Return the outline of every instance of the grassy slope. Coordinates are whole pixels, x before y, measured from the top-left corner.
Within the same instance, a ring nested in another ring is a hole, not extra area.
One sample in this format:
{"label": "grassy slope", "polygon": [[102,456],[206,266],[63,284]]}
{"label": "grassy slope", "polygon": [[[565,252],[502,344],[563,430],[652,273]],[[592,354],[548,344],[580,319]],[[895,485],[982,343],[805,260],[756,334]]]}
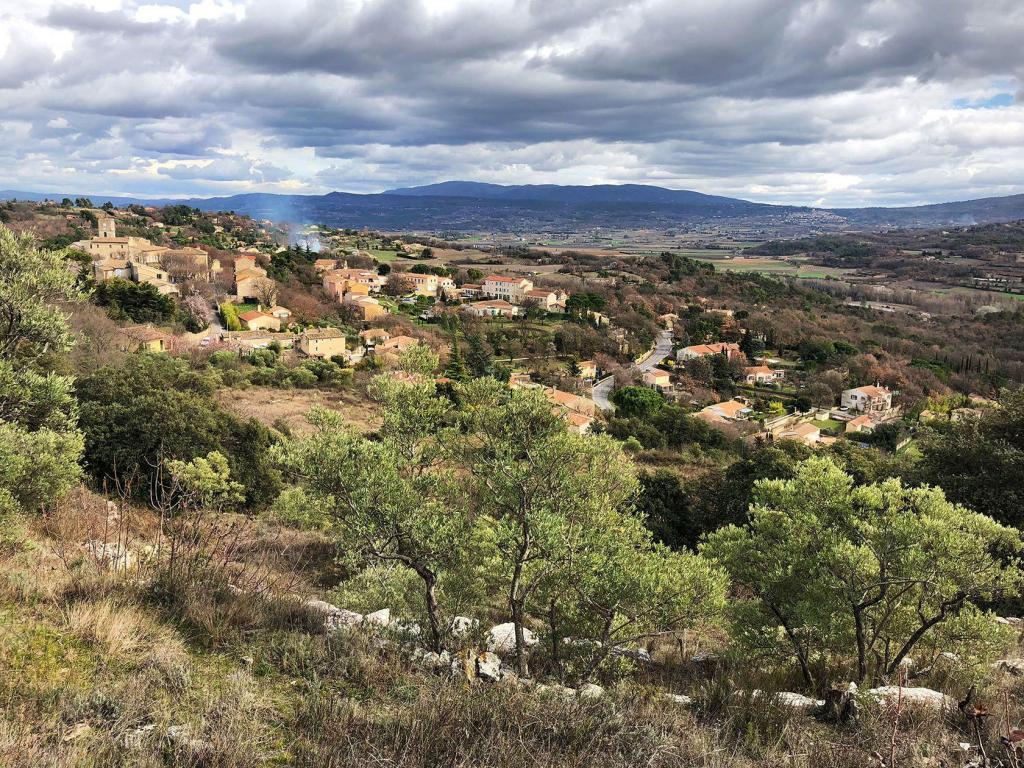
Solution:
{"label": "grassy slope", "polygon": [[[725,699],[730,683],[743,687],[787,685],[782,679],[757,678],[745,664],[707,678],[683,667],[661,668],[651,680],[622,683],[601,701],[565,701],[509,686],[472,687],[447,678],[413,671],[400,652],[380,647],[363,633],[325,637],[314,618],[292,598],[238,596],[210,582],[176,593],[99,568],[79,547],[102,526],[102,502],[84,494],[76,506],[30,532],[32,544],[0,561],[0,766],[367,766],[714,766],[725,768],[764,766],[861,766],[871,764],[870,754],[895,752],[898,765],[936,765],[940,756],[959,766],[957,742],[970,739],[958,726],[929,715],[905,715],[893,741],[893,713],[868,707],[858,728],[839,728],[739,698]],[[258,524],[246,555],[255,559],[273,546],[289,558],[324,545],[315,536],[286,534],[284,545],[273,527]],[[1000,686],[1007,690],[1013,720],[1020,718],[1020,683],[991,680],[982,691],[994,711],[993,724],[1002,722]],[[329,556],[288,572],[292,578],[279,593],[308,592]],[[656,697],[652,682],[701,697],[704,706],[690,712]],[[154,520],[138,512],[129,525],[137,550],[152,536]],[[946,680],[952,692],[963,692],[964,680]],[[994,726],[988,745],[993,750],[998,729]]]}

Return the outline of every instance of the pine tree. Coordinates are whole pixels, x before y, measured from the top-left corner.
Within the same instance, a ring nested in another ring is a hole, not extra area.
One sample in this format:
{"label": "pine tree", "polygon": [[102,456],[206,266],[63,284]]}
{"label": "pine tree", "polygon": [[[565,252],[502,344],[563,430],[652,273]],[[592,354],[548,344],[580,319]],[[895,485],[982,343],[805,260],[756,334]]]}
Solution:
{"label": "pine tree", "polygon": [[457,333],[453,333],[452,338],[450,355],[444,373],[446,377],[455,381],[466,381],[469,377],[469,373],[464,359],[461,352]]}

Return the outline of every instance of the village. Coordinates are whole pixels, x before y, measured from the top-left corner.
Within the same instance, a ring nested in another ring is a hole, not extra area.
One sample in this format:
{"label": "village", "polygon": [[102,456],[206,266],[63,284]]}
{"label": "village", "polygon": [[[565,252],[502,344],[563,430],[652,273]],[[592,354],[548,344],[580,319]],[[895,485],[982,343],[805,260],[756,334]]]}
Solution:
{"label": "village", "polygon": [[[419,265],[400,271],[355,245],[343,245],[332,253],[306,253],[315,282],[306,289],[337,309],[341,323],[310,322],[280,302],[281,284],[268,273],[276,255],[291,253],[270,238],[223,253],[188,245],[158,245],[141,236],[118,236],[118,221],[132,212],[95,209],[96,235],[71,244],[89,257],[96,284],[124,281],[153,287],[159,295],[183,301],[183,290],[208,306],[209,325],[194,332],[179,333],[152,323],[124,326],[125,347],[179,354],[198,348],[209,354],[227,349],[243,356],[268,348],[294,364],[320,360],[342,368],[394,366],[396,357],[415,344],[433,346],[445,361],[452,353],[453,340],[435,329],[451,326],[452,317],[477,326],[573,322],[589,326],[614,343],[617,361],[602,353],[588,358],[556,353],[508,357],[507,382],[513,388],[539,389],[574,432],[602,431],[603,421],[615,412],[615,393],[627,387],[647,387],[732,438],[757,442],[793,441],[809,447],[831,446],[838,440],[850,440],[863,447],[885,444],[892,451],[904,449],[913,439],[901,406],[893,400],[899,393],[877,382],[841,388],[830,401],[803,399],[807,375],[800,361],[782,360],[762,352],[764,337],[743,328],[733,310],[698,296],[678,312],[699,312],[718,321],[718,331],[746,342],[720,340],[707,333],[701,343],[690,343],[686,321],[673,311],[657,316],[657,337],[645,351],[606,315],[572,299],[563,282],[525,273]],[[395,240],[390,245],[415,258],[431,252],[425,245]],[[717,368],[718,386],[695,391],[693,382]],[[885,442],[870,439],[879,428],[897,434]],[[992,402],[977,395],[971,401],[983,407]],[[715,391],[729,395],[709,402]],[[447,380],[442,369],[437,381]]]}

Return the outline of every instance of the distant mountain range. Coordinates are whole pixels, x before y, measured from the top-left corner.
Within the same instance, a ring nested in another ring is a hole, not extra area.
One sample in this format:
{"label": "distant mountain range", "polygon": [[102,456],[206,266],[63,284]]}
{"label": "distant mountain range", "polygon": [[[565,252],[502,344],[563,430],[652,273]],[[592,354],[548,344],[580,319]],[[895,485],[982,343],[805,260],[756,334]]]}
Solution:
{"label": "distant mountain range", "polygon": [[229,210],[259,218],[300,223],[323,223],[331,226],[431,232],[570,232],[594,229],[674,229],[713,224],[753,227],[780,234],[878,227],[929,227],[991,223],[1024,219],[1024,194],[911,207],[827,209],[757,203],[740,199],[645,185],[564,186],[560,185],[501,185],[462,181],[449,181],[431,185],[390,190],[379,194],[330,193],[323,195],[286,195],[255,193],[212,198],[156,199],[116,196],[0,191],[0,199],[38,199],[89,196],[96,205],[109,201],[117,205],[136,203],[148,205],[185,204],[205,210]]}

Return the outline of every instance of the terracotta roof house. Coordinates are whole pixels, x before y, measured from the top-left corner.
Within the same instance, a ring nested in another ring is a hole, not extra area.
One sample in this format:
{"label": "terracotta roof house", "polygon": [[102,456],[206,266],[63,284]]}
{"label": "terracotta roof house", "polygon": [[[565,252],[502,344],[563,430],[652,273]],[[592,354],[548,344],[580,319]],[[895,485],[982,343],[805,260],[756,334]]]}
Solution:
{"label": "terracotta roof house", "polygon": [[595,419],[576,412],[570,412],[564,417],[568,424],[569,431],[578,434],[585,434],[589,432]]}
{"label": "terracotta roof house", "polygon": [[734,400],[730,400],[708,406],[702,409],[697,415],[706,418],[710,418],[714,420],[726,420],[730,421],[739,420],[743,420],[752,410],[744,403]]}
{"label": "terracotta roof house", "polygon": [[655,369],[650,371],[645,372],[643,376],[643,382],[645,386],[651,387],[662,391],[671,388],[671,381],[670,374],[666,371]]}
{"label": "terracotta roof house", "polygon": [[783,379],[786,371],[773,369],[767,366],[761,365],[744,368],[745,381],[749,384],[766,384],[775,382]]}
{"label": "terracotta roof house", "polygon": [[871,385],[844,390],[841,395],[841,406],[853,411],[876,413],[886,412],[892,408],[892,393],[887,389],[878,385]]}
{"label": "terracotta roof house", "polygon": [[399,352],[416,345],[420,343],[419,339],[403,335],[399,335],[377,343],[375,349],[378,351],[395,351]]}
{"label": "terracotta roof house", "polygon": [[256,310],[241,313],[238,315],[240,322],[244,325],[246,329],[251,331],[260,330],[269,330],[278,331],[281,327],[281,321],[272,315]]}
{"label": "terracotta roof house", "polygon": [[147,324],[124,328],[123,332],[137,350],[152,352],[165,352],[172,337],[168,334],[162,332]]}
{"label": "terracotta roof house", "polygon": [[337,328],[315,328],[304,331],[299,337],[299,350],[311,357],[327,358],[339,355],[344,355],[346,348],[345,334]]}
{"label": "terracotta roof house", "polygon": [[519,310],[518,307],[507,301],[502,299],[475,302],[461,307],[462,310],[472,315],[479,317],[513,317],[517,315]]}
{"label": "terracotta roof house", "polygon": [[552,387],[546,387],[544,390],[544,396],[555,406],[590,417],[595,417],[597,408],[595,402],[591,399],[560,390]]}
{"label": "terracotta roof house", "polygon": [[740,352],[739,345],[735,343],[717,342],[717,343],[694,345],[689,346],[682,349],[677,353],[677,359],[683,361],[716,354],[724,354],[729,359]]}
{"label": "terracotta roof house", "polygon": [[786,439],[793,440],[804,443],[806,445],[813,445],[819,441],[821,437],[820,428],[808,422],[802,422],[797,424],[784,428],[774,435],[776,439]]}
{"label": "terracotta roof house", "polygon": [[850,433],[869,432],[873,431],[874,426],[874,422],[868,414],[862,414],[847,422],[845,426],[845,432]]}
{"label": "terracotta roof house", "polygon": [[390,333],[386,330],[382,328],[371,328],[359,332],[360,339],[366,344],[375,344],[390,339],[391,337]]}

